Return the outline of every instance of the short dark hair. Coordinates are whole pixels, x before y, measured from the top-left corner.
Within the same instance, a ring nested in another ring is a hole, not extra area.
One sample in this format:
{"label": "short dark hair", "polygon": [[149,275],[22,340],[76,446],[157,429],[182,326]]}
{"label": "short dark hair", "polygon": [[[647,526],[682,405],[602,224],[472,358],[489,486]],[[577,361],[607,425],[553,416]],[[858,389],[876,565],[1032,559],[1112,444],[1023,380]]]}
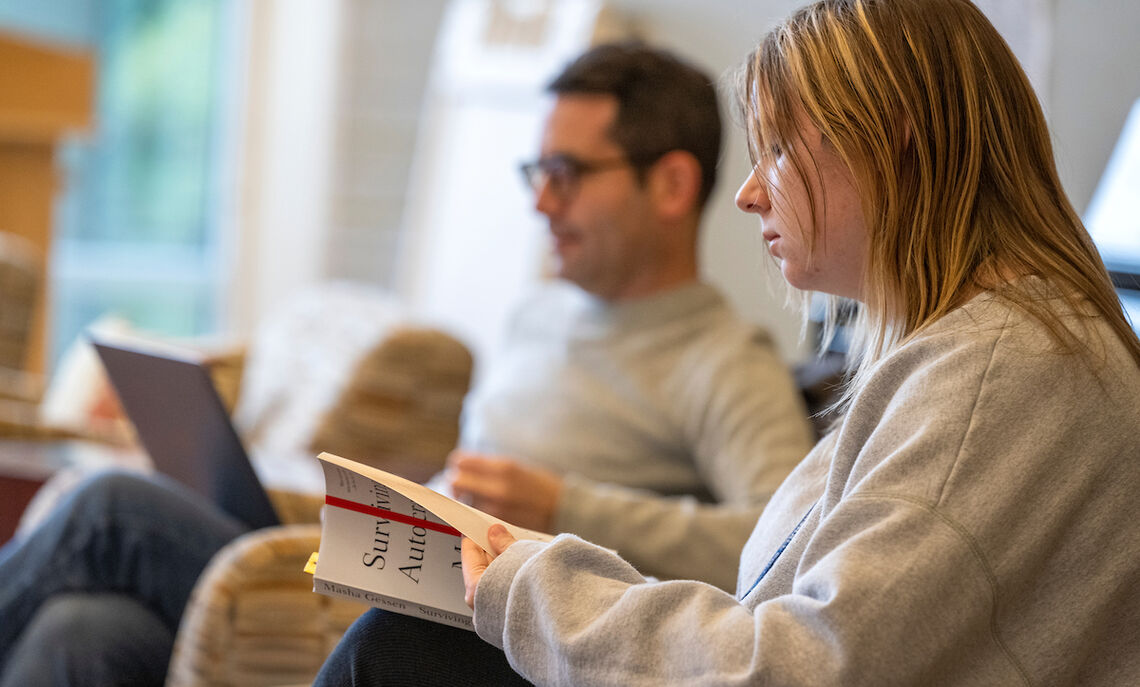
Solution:
{"label": "short dark hair", "polygon": [[635,41],[599,45],[589,50],[570,63],[547,87],[547,91],[556,94],[594,94],[614,96],[618,103],[618,112],[610,136],[639,169],[639,173],[668,152],[680,150],[693,154],[700,164],[702,174],[699,204],[702,208],[715,186],[721,141],[721,124],[715,84],[708,75],[670,53]]}

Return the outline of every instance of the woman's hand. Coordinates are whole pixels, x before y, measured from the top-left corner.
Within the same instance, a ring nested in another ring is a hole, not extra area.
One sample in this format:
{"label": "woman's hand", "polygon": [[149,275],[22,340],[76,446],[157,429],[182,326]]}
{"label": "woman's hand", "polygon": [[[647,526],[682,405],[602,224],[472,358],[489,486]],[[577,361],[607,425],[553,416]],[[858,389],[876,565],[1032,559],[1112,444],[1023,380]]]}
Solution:
{"label": "woman's hand", "polygon": [[476,588],[483,574],[495,556],[500,554],[517,541],[503,525],[497,524],[490,527],[488,531],[488,536],[494,555],[489,554],[471,540],[465,537],[462,542],[461,556],[463,577],[465,586],[465,602],[473,609]]}

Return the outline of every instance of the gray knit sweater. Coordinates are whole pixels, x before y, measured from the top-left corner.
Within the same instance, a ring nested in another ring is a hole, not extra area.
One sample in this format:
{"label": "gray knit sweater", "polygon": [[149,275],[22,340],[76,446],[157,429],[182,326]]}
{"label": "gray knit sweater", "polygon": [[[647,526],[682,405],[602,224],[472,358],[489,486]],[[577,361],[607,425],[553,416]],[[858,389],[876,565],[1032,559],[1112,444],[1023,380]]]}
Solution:
{"label": "gray knit sweater", "polygon": [[648,576],[704,580],[731,591],[735,583],[735,563],[762,509],[781,482],[811,448],[811,431],[791,374],[766,335],[735,316],[720,294],[709,285],[692,284],[632,302],[608,303],[558,281],[538,291],[519,311],[509,327],[506,346],[465,406],[461,445],[468,449],[509,454],[567,476],[555,521],[556,531],[573,533],[619,552]]}
{"label": "gray knit sweater", "polygon": [[513,667],[539,685],[1140,685],[1140,369],[1102,322],[1091,320],[1093,348],[1103,354],[1096,373],[1080,358],[1058,354],[1039,323],[985,294],[947,316],[885,359],[851,405],[846,420],[801,463],[770,502],[743,553],[736,596],[697,582],[648,583],[620,559],[575,537],[562,536],[550,544],[516,543],[491,565],[477,590],[475,623],[480,636],[505,649]]}

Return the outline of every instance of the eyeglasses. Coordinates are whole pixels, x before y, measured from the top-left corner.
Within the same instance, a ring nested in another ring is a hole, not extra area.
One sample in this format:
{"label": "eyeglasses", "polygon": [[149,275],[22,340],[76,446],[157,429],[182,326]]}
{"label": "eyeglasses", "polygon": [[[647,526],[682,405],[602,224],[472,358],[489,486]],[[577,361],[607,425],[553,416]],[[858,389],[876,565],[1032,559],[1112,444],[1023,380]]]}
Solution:
{"label": "eyeglasses", "polygon": [[568,154],[555,154],[532,162],[521,164],[520,169],[527,186],[537,194],[546,184],[557,198],[564,200],[572,198],[577,191],[583,176],[605,170],[634,165],[629,159],[624,157],[593,161],[585,161]]}

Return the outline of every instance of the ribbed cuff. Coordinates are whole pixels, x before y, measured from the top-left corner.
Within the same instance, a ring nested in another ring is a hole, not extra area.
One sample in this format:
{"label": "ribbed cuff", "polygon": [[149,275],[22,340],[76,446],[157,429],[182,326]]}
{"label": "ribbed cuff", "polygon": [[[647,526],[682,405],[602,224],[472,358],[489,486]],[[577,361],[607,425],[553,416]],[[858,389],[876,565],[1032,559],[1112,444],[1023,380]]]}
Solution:
{"label": "ribbed cuff", "polygon": [[501,649],[505,646],[503,634],[505,629],[507,604],[511,585],[519,569],[532,557],[544,550],[547,544],[535,541],[518,541],[497,557],[486,570],[476,589],[474,622],[477,634],[486,641]]}

